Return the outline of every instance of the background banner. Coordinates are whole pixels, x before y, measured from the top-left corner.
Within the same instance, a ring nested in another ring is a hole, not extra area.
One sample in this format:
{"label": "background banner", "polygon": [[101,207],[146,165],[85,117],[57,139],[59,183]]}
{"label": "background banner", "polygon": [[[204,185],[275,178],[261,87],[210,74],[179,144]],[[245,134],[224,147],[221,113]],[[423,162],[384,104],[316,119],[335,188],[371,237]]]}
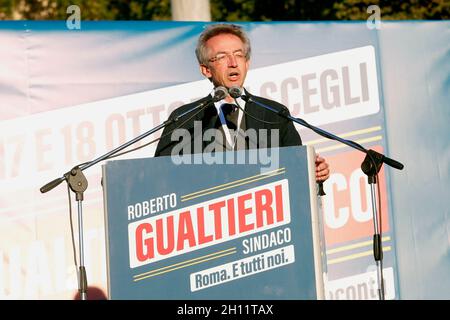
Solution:
{"label": "background banner", "polygon": [[[76,269],[74,264],[66,188],[64,184],[46,194],[38,192],[41,186],[66,172],[75,165],[95,158],[161,123],[176,107],[206,95],[212,90],[210,83],[201,76],[194,52],[197,38],[206,24],[194,22],[82,22],[80,30],[68,30],[65,21],[0,22],[0,298],[5,299],[71,299],[77,291]],[[383,167],[380,177],[385,275],[388,299],[448,299],[450,283],[449,201],[448,196],[450,152],[449,144],[450,94],[450,21],[430,22],[383,22],[380,29],[368,29],[365,22],[279,23],[240,23],[250,35],[252,46],[251,66],[245,86],[251,93],[264,96],[285,104],[293,115],[331,132],[383,153],[404,163],[404,171]],[[325,294],[328,299],[377,299],[375,265],[372,253],[373,228],[367,179],[359,168],[364,155],[339,143],[327,140],[297,125],[304,144],[313,146],[331,165],[331,177],[324,185],[327,194],[323,199],[323,217],[328,261]],[[106,265],[103,199],[100,184],[101,168],[99,164],[85,171],[89,184],[83,205],[85,262],[89,285],[106,290]],[[153,157],[156,143],[120,158]],[[159,132],[144,140],[141,145],[158,137]]]}

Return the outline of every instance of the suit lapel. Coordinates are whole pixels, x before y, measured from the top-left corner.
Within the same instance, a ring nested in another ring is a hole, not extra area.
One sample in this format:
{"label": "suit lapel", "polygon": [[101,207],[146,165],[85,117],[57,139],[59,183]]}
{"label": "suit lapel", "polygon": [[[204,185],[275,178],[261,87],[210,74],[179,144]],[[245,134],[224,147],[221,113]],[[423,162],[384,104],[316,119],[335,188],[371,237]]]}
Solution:
{"label": "suit lapel", "polygon": [[265,128],[265,126],[263,122],[256,120],[257,119],[265,121],[264,120],[264,114],[263,110],[259,106],[252,102],[248,103],[246,103],[245,110],[247,113],[251,115],[252,116],[245,115],[246,127],[248,128],[252,128],[257,130]]}
{"label": "suit lapel", "polygon": [[[261,147],[260,144],[260,129],[266,129],[266,125],[262,121],[266,121],[265,120],[265,114],[266,114],[262,108],[256,104],[252,102],[246,102],[245,109],[246,113],[250,114],[252,116],[245,115],[246,126],[247,130],[249,129],[253,129],[256,131],[257,141],[251,141],[252,144],[257,146],[257,148]],[[253,98],[254,97],[245,90],[246,95]],[[263,120],[259,122],[258,120]]]}

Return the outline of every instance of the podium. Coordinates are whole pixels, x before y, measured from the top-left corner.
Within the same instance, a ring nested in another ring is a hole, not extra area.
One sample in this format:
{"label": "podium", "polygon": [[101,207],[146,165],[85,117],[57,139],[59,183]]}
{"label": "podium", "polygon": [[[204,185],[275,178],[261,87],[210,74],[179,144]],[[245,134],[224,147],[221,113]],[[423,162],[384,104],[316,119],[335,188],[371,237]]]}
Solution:
{"label": "podium", "polygon": [[302,146],[219,153],[214,155],[196,154],[179,157],[165,157],[110,161],[103,165],[103,187],[104,197],[108,299],[203,300],[259,300],[324,299],[324,276],[326,269],[324,246],[315,179],[315,156],[313,147]]}

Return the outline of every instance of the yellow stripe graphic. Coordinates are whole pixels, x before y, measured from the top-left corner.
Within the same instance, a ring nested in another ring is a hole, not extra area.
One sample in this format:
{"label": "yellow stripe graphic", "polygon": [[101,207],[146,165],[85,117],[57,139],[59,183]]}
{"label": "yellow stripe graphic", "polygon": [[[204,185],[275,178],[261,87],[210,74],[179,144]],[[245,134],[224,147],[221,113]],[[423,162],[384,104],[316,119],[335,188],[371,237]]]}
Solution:
{"label": "yellow stripe graphic", "polygon": [[223,186],[231,185],[239,182],[248,180],[253,179],[257,177],[259,177],[263,175],[266,175],[278,172],[283,170],[286,168],[280,168],[278,169],[264,173],[265,174],[260,174],[242,179],[237,180],[233,181],[220,185],[206,189],[202,190],[192,193],[182,196],[181,197],[181,198],[188,197],[201,193],[219,188]]}
{"label": "yellow stripe graphic", "polygon": [[[348,147],[347,145],[340,143],[329,147],[319,148],[321,149],[316,149],[316,152],[321,152],[330,151],[343,148]],[[364,139],[356,140],[355,142],[359,143],[357,144],[362,144],[375,141],[378,141],[382,139],[382,138],[381,134],[380,136],[376,136]]]}
{"label": "yellow stripe graphic", "polygon": [[232,254],[236,253],[236,247],[235,247],[220,251],[203,256],[195,258],[181,262],[171,265],[160,268],[147,272],[133,276],[135,282],[151,277],[162,274],[177,270],[183,268],[194,265],[204,262],[215,259]]}
{"label": "yellow stripe graphic", "polygon": [[181,196],[181,202],[186,201],[203,196],[232,188],[268,178],[273,176],[280,175],[285,173],[285,168],[281,168],[264,174],[261,174],[250,177],[243,179],[238,180],[206,189],[192,193],[187,195]]}
{"label": "yellow stripe graphic", "polygon": [[[381,126],[374,126],[376,127],[372,127],[364,129],[357,130],[338,135],[336,135],[342,138],[345,138],[353,136],[358,135],[375,132],[375,131],[379,131],[382,129]],[[322,143],[323,143],[331,140],[324,138],[319,138],[321,139],[311,140],[305,143],[306,145],[310,145]]]}
{"label": "yellow stripe graphic", "polygon": [[[367,250],[369,251],[366,251],[350,255],[333,259],[331,259],[327,260],[327,264],[329,265],[338,263],[355,259],[363,257],[372,255],[373,253],[373,251],[371,250]],[[391,246],[388,246],[383,248],[383,251],[386,252],[391,250]]]}
{"label": "yellow stripe graphic", "polygon": [[[326,251],[327,255],[349,250],[355,249],[356,248],[360,248],[366,246],[372,245],[374,241],[370,240],[366,240],[368,241],[365,241],[353,244],[340,247],[332,249]],[[382,238],[382,242],[390,241],[392,239],[388,236]]]}

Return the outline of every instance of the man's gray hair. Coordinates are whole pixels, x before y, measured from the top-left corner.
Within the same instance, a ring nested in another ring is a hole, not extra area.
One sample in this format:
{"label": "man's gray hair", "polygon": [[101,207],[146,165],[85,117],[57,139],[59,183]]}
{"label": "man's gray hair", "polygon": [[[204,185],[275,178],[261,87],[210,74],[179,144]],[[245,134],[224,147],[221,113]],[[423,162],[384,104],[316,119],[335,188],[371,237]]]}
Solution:
{"label": "man's gray hair", "polygon": [[199,37],[196,49],[195,51],[198,62],[202,65],[208,65],[209,58],[206,46],[206,42],[211,38],[220,34],[231,34],[236,36],[240,38],[244,45],[244,51],[247,61],[250,57],[251,53],[251,48],[250,41],[248,37],[241,27],[233,24],[213,24],[206,27]]}

